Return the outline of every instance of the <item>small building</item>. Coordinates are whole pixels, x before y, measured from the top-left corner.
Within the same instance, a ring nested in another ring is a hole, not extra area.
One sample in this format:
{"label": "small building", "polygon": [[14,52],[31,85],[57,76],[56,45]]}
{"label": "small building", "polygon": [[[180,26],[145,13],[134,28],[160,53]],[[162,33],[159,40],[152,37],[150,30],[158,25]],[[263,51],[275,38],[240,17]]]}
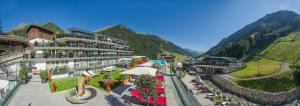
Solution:
{"label": "small building", "polygon": [[183,66],[184,68],[189,70],[190,69],[197,69],[200,73],[205,74],[214,74],[218,73],[220,74],[229,73],[240,69],[244,67],[244,64],[235,58],[227,57],[220,57],[210,56],[206,56],[202,61],[195,63],[184,63]]}
{"label": "small building", "polygon": [[160,60],[164,60],[168,62],[169,63],[174,63],[175,61],[175,56],[168,52],[164,52],[162,53],[158,53],[157,55],[157,59]]}
{"label": "small building", "polygon": [[41,43],[45,43],[52,42],[55,36],[54,37],[54,32],[51,31],[51,30],[35,25],[30,25],[27,31],[26,30],[27,34],[27,37],[29,42],[33,44],[36,42]]}
{"label": "small building", "polygon": [[229,73],[233,71],[239,70],[239,69],[243,68],[243,66],[242,62],[241,62],[235,58],[229,57],[222,57],[210,56],[206,56],[200,64],[201,65],[206,67],[206,71],[209,70],[214,70],[213,74],[214,73],[216,72],[219,73]]}
{"label": "small building", "polygon": [[4,55],[5,53],[9,53],[19,50],[23,50],[28,46],[27,41],[27,39],[19,36],[14,35],[2,34],[4,35],[0,35],[0,55]]}

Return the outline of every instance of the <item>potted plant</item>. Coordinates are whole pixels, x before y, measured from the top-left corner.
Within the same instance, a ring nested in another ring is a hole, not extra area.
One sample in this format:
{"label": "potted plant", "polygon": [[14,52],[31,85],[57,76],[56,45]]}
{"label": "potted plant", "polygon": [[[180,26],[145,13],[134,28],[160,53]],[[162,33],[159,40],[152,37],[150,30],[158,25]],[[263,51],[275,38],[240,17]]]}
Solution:
{"label": "potted plant", "polygon": [[106,71],[104,70],[102,70],[98,73],[102,74],[106,74]]}
{"label": "potted plant", "polygon": [[55,83],[53,82],[49,83],[52,84],[50,86],[51,92],[56,92],[57,87]]}
{"label": "potted plant", "polygon": [[21,66],[21,70],[19,72],[19,76],[21,80],[22,85],[23,84],[25,84],[29,81],[27,79],[28,73],[25,67]]}
{"label": "potted plant", "polygon": [[48,79],[48,72],[46,71],[42,71],[39,73],[41,80],[42,83],[46,83]]}
{"label": "potted plant", "polygon": [[130,76],[128,75],[121,75],[121,79],[123,83],[121,84],[125,85],[128,85],[129,80]]}
{"label": "potted plant", "polygon": [[105,75],[105,79],[103,80],[104,86],[105,84],[106,90],[107,92],[111,92],[111,86],[113,83],[113,81],[111,77],[109,76],[111,75]]}

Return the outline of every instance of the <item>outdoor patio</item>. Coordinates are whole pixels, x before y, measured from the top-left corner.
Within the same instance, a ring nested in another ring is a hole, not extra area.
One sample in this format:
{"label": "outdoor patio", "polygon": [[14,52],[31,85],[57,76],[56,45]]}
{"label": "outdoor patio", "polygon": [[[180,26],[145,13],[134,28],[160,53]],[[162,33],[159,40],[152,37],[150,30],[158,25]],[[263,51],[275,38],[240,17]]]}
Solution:
{"label": "outdoor patio", "polygon": [[[8,104],[8,106],[71,106],[75,105],[70,103],[71,102],[66,101],[65,96],[66,91],[59,92],[55,93],[51,93],[48,87],[48,84],[42,84],[39,82],[29,82],[29,83],[25,85],[21,85],[18,89],[15,94],[11,99],[11,100]],[[97,95],[95,98],[91,99],[85,104],[76,104],[76,106],[94,106],[98,105],[109,106],[114,106],[122,104],[113,96],[111,94],[101,90],[97,89]]]}

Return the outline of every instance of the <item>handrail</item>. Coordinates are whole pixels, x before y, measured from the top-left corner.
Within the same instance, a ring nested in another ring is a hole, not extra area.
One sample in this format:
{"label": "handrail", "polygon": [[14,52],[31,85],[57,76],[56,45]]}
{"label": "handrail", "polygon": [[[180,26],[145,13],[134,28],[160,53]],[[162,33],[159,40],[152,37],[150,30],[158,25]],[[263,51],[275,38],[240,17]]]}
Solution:
{"label": "handrail", "polygon": [[[25,49],[20,49],[20,50],[8,52],[8,53],[4,55],[5,54],[1,55],[0,56],[1,61],[3,59],[12,57],[16,57],[16,55],[23,53],[27,50]],[[23,58],[23,55],[22,56]]]}
{"label": "handrail", "polygon": [[[176,89],[182,101],[185,106],[202,106],[199,102],[188,90],[180,79],[179,80],[177,75],[175,76],[171,76],[171,78]],[[180,89],[181,88],[183,89]]]}
{"label": "handrail", "polygon": [[0,57],[5,56],[7,56],[9,54],[17,53],[26,51],[26,49],[20,49],[16,50],[7,52],[4,53],[6,54],[0,54]]}
{"label": "handrail", "polygon": [[21,82],[20,80],[16,80],[17,82],[17,83],[12,89],[8,91],[4,98],[0,101],[0,106],[7,106],[9,101],[10,100],[12,96],[15,92],[19,86]]}

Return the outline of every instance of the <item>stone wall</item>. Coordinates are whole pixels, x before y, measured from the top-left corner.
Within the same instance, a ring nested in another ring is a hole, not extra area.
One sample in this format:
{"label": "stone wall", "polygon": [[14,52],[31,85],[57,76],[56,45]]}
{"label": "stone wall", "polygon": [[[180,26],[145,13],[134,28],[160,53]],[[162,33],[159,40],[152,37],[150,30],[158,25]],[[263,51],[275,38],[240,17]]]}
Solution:
{"label": "stone wall", "polygon": [[256,103],[263,104],[272,104],[276,105],[283,104],[291,102],[300,96],[300,87],[298,87],[289,91],[277,93],[273,93],[260,91],[243,87],[239,86],[233,82],[226,79],[219,75],[213,75],[212,78],[213,82],[222,88],[223,88],[226,90],[228,90],[233,93],[246,98]]}

